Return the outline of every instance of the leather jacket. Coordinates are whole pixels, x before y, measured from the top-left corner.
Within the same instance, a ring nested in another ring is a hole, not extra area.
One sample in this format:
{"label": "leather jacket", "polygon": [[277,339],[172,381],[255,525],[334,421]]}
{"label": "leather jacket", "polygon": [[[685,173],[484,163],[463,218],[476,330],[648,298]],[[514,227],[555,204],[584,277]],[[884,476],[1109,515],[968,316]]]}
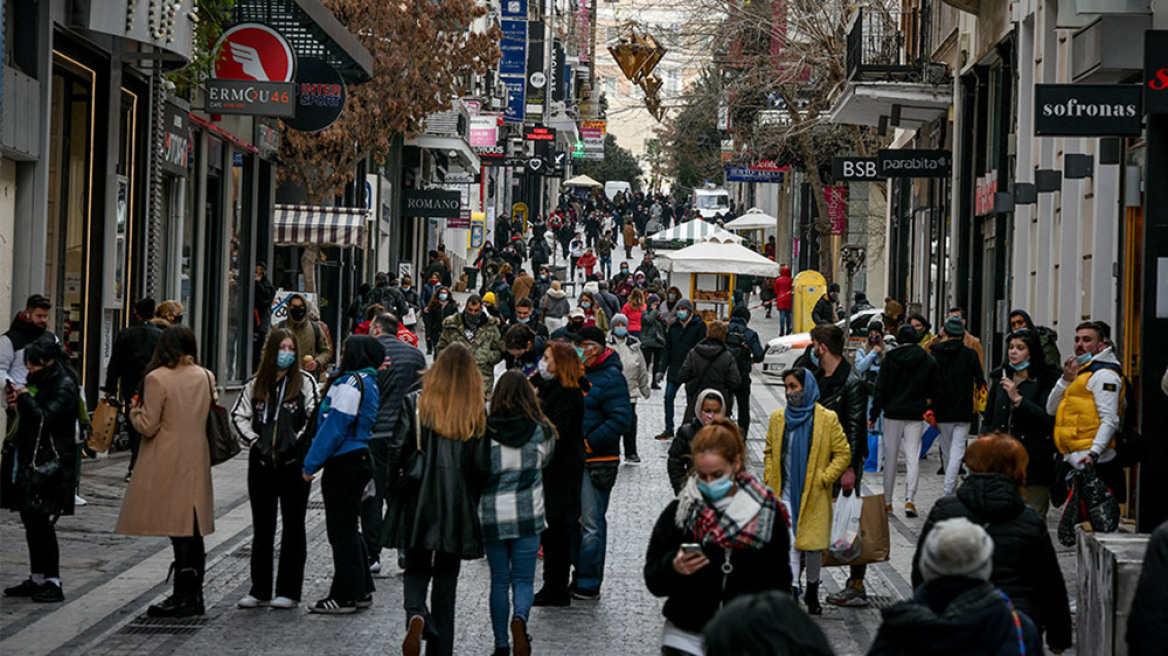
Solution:
{"label": "leather jacket", "polygon": [[867,406],[868,400],[867,387],[846,359],[840,362],[832,376],[826,377],[821,368],[817,373],[817,381],[820,386],[820,404],[836,413],[846,435],[852,452],[851,467],[860,472],[868,455],[867,422]]}

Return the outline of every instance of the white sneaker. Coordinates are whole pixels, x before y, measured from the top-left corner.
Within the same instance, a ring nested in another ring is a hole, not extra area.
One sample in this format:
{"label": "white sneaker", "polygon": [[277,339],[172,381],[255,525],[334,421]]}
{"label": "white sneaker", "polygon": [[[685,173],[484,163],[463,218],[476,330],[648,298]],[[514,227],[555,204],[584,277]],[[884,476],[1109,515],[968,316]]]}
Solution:
{"label": "white sneaker", "polygon": [[377,574],[381,572],[381,565],[379,560],[375,560],[370,566],[369,569],[371,574]]}
{"label": "white sneaker", "polygon": [[275,609],[294,609],[298,607],[298,602],[287,597],[282,596],[278,596],[270,602],[270,606]]}
{"label": "white sneaker", "polygon": [[270,601],[259,599],[249,594],[248,594],[237,602],[237,607],[243,609],[251,609],[265,607],[269,606]]}
{"label": "white sneaker", "polygon": [[75,506],[82,506],[87,505],[87,501],[79,495],[75,494]]}

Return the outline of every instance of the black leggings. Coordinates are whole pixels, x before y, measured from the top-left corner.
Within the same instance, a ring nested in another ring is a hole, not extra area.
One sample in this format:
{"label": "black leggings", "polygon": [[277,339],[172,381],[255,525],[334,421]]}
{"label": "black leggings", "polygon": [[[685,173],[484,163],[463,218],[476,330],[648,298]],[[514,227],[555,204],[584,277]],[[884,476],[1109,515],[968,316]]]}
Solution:
{"label": "black leggings", "polygon": [[46,578],[59,578],[59,548],[56,537],[54,523],[50,516],[39,510],[26,509],[20,511],[20,518],[25,528],[26,538],[29,550],[30,573],[42,575]]}

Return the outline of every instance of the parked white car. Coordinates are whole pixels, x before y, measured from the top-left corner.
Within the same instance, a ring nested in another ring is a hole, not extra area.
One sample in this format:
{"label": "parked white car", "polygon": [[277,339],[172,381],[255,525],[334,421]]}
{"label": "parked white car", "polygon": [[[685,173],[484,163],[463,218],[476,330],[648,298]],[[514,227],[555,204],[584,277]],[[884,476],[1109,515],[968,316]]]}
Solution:
{"label": "parked white car", "polygon": [[[762,368],[763,374],[773,378],[772,382],[782,383],[779,377],[782,372],[793,367],[796,360],[812,344],[809,331],[780,337],[771,340],[767,343]],[[849,343],[854,342],[859,343],[866,339],[868,326],[873,319],[879,319],[882,310],[874,308],[860,311],[852,316],[849,322],[850,328],[847,333]],[[844,320],[840,320],[835,325],[844,330]]]}

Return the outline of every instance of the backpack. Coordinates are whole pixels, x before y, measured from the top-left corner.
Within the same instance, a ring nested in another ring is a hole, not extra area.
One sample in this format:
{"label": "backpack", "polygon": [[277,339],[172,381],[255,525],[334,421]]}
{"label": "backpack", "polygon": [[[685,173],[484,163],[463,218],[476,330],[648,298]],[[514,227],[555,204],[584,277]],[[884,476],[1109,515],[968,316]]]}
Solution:
{"label": "backpack", "polygon": [[736,364],[738,365],[740,372],[749,373],[751,366],[751,352],[747,340],[746,332],[736,326],[731,326],[727,336],[725,342]]}
{"label": "backpack", "polygon": [[1122,467],[1130,467],[1141,461],[1146,450],[1146,444],[1144,438],[1139,432],[1134,387],[1118,365],[1110,363],[1098,362],[1087,366],[1086,371],[1093,373],[1102,369],[1110,369],[1121,377],[1123,388],[1123,402],[1122,415],[1120,419],[1120,426],[1114,436],[1116,455],[1115,462]]}

